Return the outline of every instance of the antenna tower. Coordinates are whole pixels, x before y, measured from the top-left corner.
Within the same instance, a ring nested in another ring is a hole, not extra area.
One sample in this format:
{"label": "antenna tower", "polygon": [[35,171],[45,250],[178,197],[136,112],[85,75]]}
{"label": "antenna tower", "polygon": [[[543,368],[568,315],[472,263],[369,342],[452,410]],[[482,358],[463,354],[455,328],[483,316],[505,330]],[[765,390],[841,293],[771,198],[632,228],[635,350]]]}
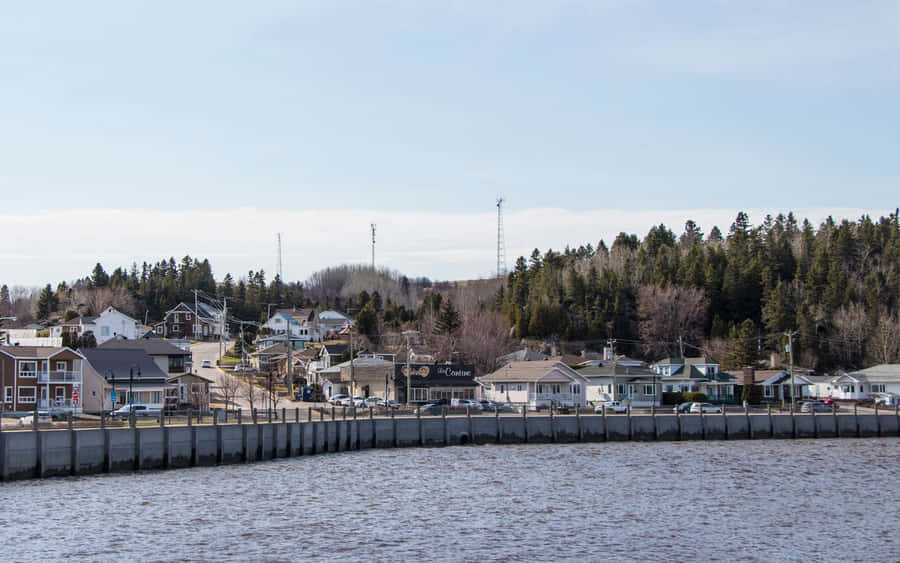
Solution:
{"label": "antenna tower", "polygon": [[497,208],[497,277],[504,277],[506,274],[506,268],[505,249],[503,223],[502,212],[502,206],[504,199],[502,196],[497,198],[496,204]]}
{"label": "antenna tower", "polygon": [[280,233],[276,233],[277,239],[277,274],[279,278],[283,283],[283,275],[282,252],[282,233],[278,232]]}
{"label": "antenna tower", "polygon": [[372,247],[372,266],[373,272],[375,269],[375,253],[376,231],[376,224],[371,222],[370,227],[371,225]]}

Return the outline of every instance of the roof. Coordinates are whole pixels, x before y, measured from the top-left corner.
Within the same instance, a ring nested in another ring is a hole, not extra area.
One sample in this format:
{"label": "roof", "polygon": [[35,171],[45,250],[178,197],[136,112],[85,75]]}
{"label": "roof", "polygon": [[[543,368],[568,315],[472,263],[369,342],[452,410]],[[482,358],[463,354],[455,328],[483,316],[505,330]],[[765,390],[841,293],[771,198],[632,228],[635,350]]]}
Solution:
{"label": "roof", "polygon": [[163,339],[147,339],[127,340],[111,339],[98,346],[98,348],[105,349],[132,350],[141,350],[152,356],[191,356],[190,351],[183,350]]}
{"label": "roof", "polygon": [[83,357],[84,356],[77,352],[66,347],[34,346],[0,346],[0,351],[9,356],[17,358],[34,359],[49,358],[67,350]]}
{"label": "roof", "polygon": [[550,359],[548,355],[538,352],[536,352],[526,347],[521,349],[498,357],[497,360],[499,364],[503,365],[515,361],[537,361]]}
{"label": "roof", "polygon": [[874,383],[889,382],[900,382],[900,364],[880,364],[865,369],[850,373],[853,377],[863,376],[866,381]]}
{"label": "roof", "polygon": [[591,365],[578,369],[578,373],[587,378],[596,377],[627,376],[640,376],[661,377],[648,368],[640,367],[633,367],[629,365],[620,365],[616,362],[612,360],[608,360],[599,365]]}
{"label": "roof", "polygon": [[204,381],[208,383],[215,383],[215,379],[196,373],[184,373],[168,377],[167,382],[172,382],[177,381],[182,379],[193,378],[199,379]]}
{"label": "roof", "polygon": [[512,362],[489,374],[480,378],[480,382],[535,382],[540,381],[550,383],[560,381],[568,382],[574,380],[586,381],[585,377],[558,360],[544,360],[542,361],[532,361]]}
{"label": "roof", "polygon": [[330,310],[319,312],[318,318],[321,320],[349,320],[348,317],[336,311]]}
{"label": "roof", "polygon": [[347,350],[349,346],[346,344],[328,344],[322,346],[322,352],[332,356],[336,355],[339,356],[343,354]]}
{"label": "roof", "polygon": [[82,351],[83,355],[96,372],[110,382],[114,377],[117,381],[126,381],[131,382],[133,372],[135,384],[142,383],[164,383],[168,377],[148,354],[142,350],[130,349],[91,348]]}

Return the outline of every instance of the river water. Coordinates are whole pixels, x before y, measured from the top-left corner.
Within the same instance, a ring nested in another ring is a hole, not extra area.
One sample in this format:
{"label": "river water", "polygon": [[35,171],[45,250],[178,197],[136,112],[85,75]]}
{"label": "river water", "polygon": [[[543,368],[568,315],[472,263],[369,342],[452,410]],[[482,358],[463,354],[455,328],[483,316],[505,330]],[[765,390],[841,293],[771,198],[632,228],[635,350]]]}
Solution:
{"label": "river water", "polygon": [[468,446],[427,449],[373,450],[312,456],[247,465],[13,482],[0,485],[0,532],[3,536],[2,560],[102,560],[131,561],[233,560],[272,561],[322,559],[342,561],[387,560],[532,561],[536,560],[699,561],[900,561],[900,439],[578,444],[570,445]]}

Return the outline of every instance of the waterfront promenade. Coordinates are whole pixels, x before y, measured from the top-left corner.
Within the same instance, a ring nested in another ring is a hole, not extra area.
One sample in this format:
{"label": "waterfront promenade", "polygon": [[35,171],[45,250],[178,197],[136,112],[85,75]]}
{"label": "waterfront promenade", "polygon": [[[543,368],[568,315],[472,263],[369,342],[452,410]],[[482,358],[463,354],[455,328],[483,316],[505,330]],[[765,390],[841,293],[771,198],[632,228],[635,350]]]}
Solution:
{"label": "waterfront promenade", "polygon": [[361,449],[472,444],[566,443],[579,442],[788,439],[809,438],[891,437],[900,435],[900,413],[895,410],[873,414],[851,413],[769,413],[676,414],[668,413],[607,415],[574,413],[515,414],[419,416],[374,416],[374,412],[354,413],[340,417],[333,411],[328,418],[323,410],[315,420],[310,412],[304,421],[298,409],[293,412],[283,410],[277,420],[247,417],[225,424],[216,419],[207,424],[170,425],[164,420],[152,426],[134,424],[113,428],[80,428],[38,429],[0,433],[0,476],[4,480],[239,463]]}

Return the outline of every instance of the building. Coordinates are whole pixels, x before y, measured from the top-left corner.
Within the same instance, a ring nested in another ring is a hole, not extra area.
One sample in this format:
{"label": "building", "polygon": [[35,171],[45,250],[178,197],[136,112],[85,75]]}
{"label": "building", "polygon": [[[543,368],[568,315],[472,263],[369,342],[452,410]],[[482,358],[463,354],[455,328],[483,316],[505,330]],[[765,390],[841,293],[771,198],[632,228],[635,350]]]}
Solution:
{"label": "building", "polygon": [[624,402],[636,407],[660,406],[661,402],[661,391],[660,376],[647,367],[635,366],[626,361],[624,365],[615,360],[592,360],[587,365],[576,370],[587,380],[586,387],[586,399],[589,403],[596,404],[614,400]]}
{"label": "building", "polygon": [[82,354],[65,347],[1,346],[0,351],[0,385],[3,391],[3,410],[17,412],[32,411],[36,408],[49,410],[53,413],[65,413],[80,414],[82,410],[81,400],[83,363],[85,359]]}
{"label": "building", "polygon": [[192,305],[181,302],[174,308],[166,312],[162,321],[154,325],[154,329],[157,335],[164,338],[203,340],[217,340],[223,335],[224,325],[224,318],[221,311],[205,303],[197,303],[196,308]]}
{"label": "building", "polygon": [[99,347],[81,350],[93,373],[105,380],[109,395],[102,397],[101,410],[112,410],[128,404],[139,404],[146,405],[151,409],[172,408],[173,405],[167,405],[165,401],[168,390],[173,386],[168,383],[169,375],[163,371],[155,360],[142,349],[122,349],[107,347]]}
{"label": "building", "polygon": [[140,322],[127,315],[115,307],[109,306],[99,316],[93,319],[93,331],[96,342],[100,344],[114,338],[127,339],[131,340],[140,338],[142,335],[142,326]]}
{"label": "building", "polygon": [[866,369],[824,377],[812,382],[812,396],[819,398],[829,398],[837,400],[875,400],[882,404],[893,406],[900,402],[900,364],[881,364]]}
{"label": "building", "polygon": [[66,335],[72,341],[88,332],[93,333],[96,340],[95,325],[95,317],[85,317],[78,317],[49,328],[51,338],[62,338]]}
{"label": "building", "polygon": [[167,408],[172,408],[198,410],[206,412],[210,409],[211,386],[215,383],[214,379],[195,373],[186,373],[168,377],[166,381],[169,386],[166,390],[166,402]]}
{"label": "building", "polygon": [[566,407],[586,405],[586,395],[587,379],[578,372],[559,360],[535,361],[513,362],[479,379],[483,387],[483,398],[495,401],[522,404],[532,409],[546,408],[552,405]]}
{"label": "building", "polygon": [[355,322],[348,317],[336,311],[330,310],[319,312],[316,318],[316,330],[323,339],[328,333],[336,333],[346,326],[354,326]]}
{"label": "building", "polygon": [[285,335],[289,333],[292,341],[308,342],[318,340],[317,336],[318,332],[315,326],[315,317],[313,309],[278,309],[261,327],[271,330],[273,335]]}
{"label": "building", "polygon": [[422,364],[410,363],[409,378],[407,378],[407,364],[397,363],[394,368],[394,399],[401,403],[425,403],[436,400],[469,399],[476,399],[480,385],[475,378],[475,366],[456,364]]}
{"label": "building", "polygon": [[519,350],[497,357],[496,361],[499,368],[500,367],[514,361],[540,361],[549,359],[550,357],[542,353],[536,352],[526,347]]}
{"label": "building", "polygon": [[176,346],[170,341],[159,339],[142,339],[135,340],[110,340],[99,346],[99,349],[134,350],[141,350],[151,357],[162,372],[170,376],[178,374],[189,373],[192,368],[192,356],[190,350]]}

